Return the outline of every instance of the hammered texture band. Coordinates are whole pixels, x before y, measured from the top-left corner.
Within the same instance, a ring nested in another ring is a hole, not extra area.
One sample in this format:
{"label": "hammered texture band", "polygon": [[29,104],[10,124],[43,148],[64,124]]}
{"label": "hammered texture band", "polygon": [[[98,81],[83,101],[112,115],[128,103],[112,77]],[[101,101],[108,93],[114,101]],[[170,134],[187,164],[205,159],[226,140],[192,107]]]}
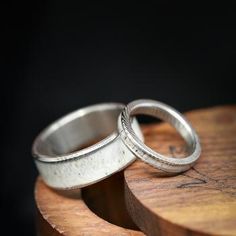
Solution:
{"label": "hammered texture band", "polygon": [[[123,110],[120,115],[118,121],[118,127],[123,143],[137,156],[145,162],[157,168],[166,172],[177,173],[185,171],[192,167],[200,156],[201,150],[199,139],[195,131],[183,115],[177,111],[173,108],[163,103],[157,101],[144,99],[140,99],[132,102],[127,105]],[[134,130],[131,125],[132,117],[140,114],[149,115],[154,117],[159,118],[169,123],[174,127],[175,127],[180,134],[185,140],[188,146],[189,156],[182,158],[178,158],[168,157],[160,154],[156,152],[144,144],[142,140],[135,134]]]}
{"label": "hammered texture band", "polygon": [[[80,109],[69,114],[58,120],[49,126],[43,131],[39,135],[34,141],[32,151],[36,165],[44,181],[50,186],[57,189],[65,189],[80,188],[97,182],[123,169],[136,159],[135,155],[130,151],[123,142],[117,128],[117,120],[120,113],[124,108],[124,105],[119,103],[107,103],[95,105]],[[143,136],[136,119],[131,119],[132,128],[139,139],[143,140]],[[101,137],[104,139],[88,147],[79,150],[83,145]]]}

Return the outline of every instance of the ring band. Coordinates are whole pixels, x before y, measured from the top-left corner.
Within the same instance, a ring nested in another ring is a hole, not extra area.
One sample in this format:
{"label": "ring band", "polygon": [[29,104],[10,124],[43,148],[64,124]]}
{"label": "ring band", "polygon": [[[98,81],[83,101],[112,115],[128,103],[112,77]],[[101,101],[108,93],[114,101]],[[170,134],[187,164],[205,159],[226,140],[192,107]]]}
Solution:
{"label": "ring band", "polygon": [[[182,172],[187,170],[192,167],[199,157],[201,152],[201,148],[198,137],[196,133],[187,120],[177,111],[173,108],[163,103],[152,100],[141,99],[132,102],[127,105],[121,113],[118,120],[118,128],[122,138],[122,140],[129,149],[137,156],[145,162],[153,166],[166,172],[177,173]],[[172,157],[168,157],[160,154],[156,152],[144,144],[135,133],[132,127],[130,122],[132,117],[139,114],[150,115],[168,122],[174,127],[175,127],[180,134],[185,140],[187,144],[190,155],[184,158],[178,159]]]}
{"label": "ring band", "polygon": [[[61,189],[81,188],[99,181],[123,169],[136,159],[135,155],[129,151],[122,141],[117,129],[117,120],[120,113],[124,109],[124,104],[114,103],[108,103],[95,105],[80,109],[69,114],[56,121],[39,134],[33,143],[32,152],[37,167],[46,184],[54,188]],[[131,120],[132,128],[140,139],[143,139],[142,133],[135,118]],[[78,148],[85,144],[101,137],[106,137],[97,143],[79,151]],[[73,151],[77,149],[78,151]]]}

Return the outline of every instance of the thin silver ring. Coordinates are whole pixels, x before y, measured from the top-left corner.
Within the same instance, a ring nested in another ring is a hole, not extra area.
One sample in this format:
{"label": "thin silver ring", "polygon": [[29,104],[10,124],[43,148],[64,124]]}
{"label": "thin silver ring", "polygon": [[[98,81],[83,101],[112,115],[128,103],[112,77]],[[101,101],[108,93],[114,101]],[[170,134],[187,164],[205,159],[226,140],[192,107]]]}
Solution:
{"label": "thin silver ring", "polygon": [[[133,153],[145,162],[163,171],[173,173],[177,173],[185,171],[192,167],[199,157],[201,152],[201,148],[198,136],[195,131],[189,123],[184,117],[184,116],[177,111],[173,108],[163,103],[157,101],[144,99],[140,99],[132,102],[127,105],[123,110],[120,115],[118,121],[118,128],[124,143]],[[190,155],[184,158],[179,159],[162,155],[156,152],[144,144],[135,133],[130,123],[133,116],[137,115],[140,114],[150,115],[159,118],[170,123],[174,127],[175,127],[180,134],[185,140],[187,144]]]}
{"label": "thin silver ring", "polygon": [[[34,142],[32,148],[32,153],[37,167],[46,184],[57,189],[65,189],[80,188],[97,182],[123,169],[136,159],[135,155],[129,151],[122,141],[117,128],[117,120],[120,113],[125,105],[118,103],[106,103],[89,106],[75,111],[67,115],[56,121],[41,132]],[[140,139],[144,139],[136,119],[132,119],[132,127]],[[106,137],[97,143],[86,148],[79,150],[78,149],[85,144],[101,137]]]}

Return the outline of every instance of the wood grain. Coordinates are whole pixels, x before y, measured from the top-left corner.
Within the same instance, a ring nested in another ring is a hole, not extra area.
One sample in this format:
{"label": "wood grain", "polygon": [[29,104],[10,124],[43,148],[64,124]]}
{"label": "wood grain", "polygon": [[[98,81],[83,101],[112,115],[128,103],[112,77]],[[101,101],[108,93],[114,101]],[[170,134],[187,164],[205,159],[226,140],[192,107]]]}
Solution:
{"label": "wood grain", "polygon": [[[207,109],[197,110],[186,114],[188,118],[200,136],[202,147],[202,155],[196,165],[190,170],[180,175],[168,177],[161,177],[157,170],[141,161],[137,161],[130,166],[125,171],[125,190],[126,202],[128,210],[133,219],[143,232],[149,235],[236,235],[236,106],[224,106]],[[186,147],[184,142],[174,130],[168,125],[164,123],[159,125],[145,126],[143,129],[146,139],[146,144],[158,151],[168,155],[173,155],[178,158],[186,154]]]}
{"label": "wood grain", "polygon": [[[81,194],[81,190],[62,192],[58,192],[51,189],[45,185],[41,178],[38,177],[35,188],[35,198],[38,210],[37,213],[37,225],[39,236],[52,236],[65,235],[69,236],[82,235],[88,236],[93,235],[97,236],[102,235],[143,236],[144,234],[139,231],[123,228],[126,227],[137,228],[129,217],[125,209],[125,205],[122,201],[124,196],[119,195],[123,192],[119,192],[120,187],[114,192],[116,196],[114,197],[111,192],[116,185],[110,186],[114,183],[124,186],[123,183],[118,182],[123,179],[123,173],[118,173],[110,178],[83,190],[83,194]],[[119,226],[108,222],[99,216],[102,216],[111,222],[113,221],[118,224],[124,224],[124,227]],[[88,208],[89,205],[98,215]],[[86,198],[86,204],[83,198]]]}

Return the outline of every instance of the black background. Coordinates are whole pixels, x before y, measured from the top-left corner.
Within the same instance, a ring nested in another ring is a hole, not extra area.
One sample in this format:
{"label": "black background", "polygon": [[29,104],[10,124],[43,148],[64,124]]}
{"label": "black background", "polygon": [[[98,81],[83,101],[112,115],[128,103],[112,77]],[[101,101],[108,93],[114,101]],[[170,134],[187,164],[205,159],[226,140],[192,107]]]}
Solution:
{"label": "black background", "polygon": [[236,102],[234,82],[235,78],[235,21],[233,17],[235,10],[233,4],[215,7],[202,5],[184,7],[166,3],[162,3],[111,5],[106,5],[99,2],[82,6],[79,2],[73,3],[66,1],[51,1],[43,2],[39,1],[25,2],[10,3],[2,8],[4,15],[4,27],[2,49],[4,57],[1,84],[4,106],[2,117],[2,143],[3,157],[1,161],[1,231],[8,229],[7,234],[34,235],[34,204],[33,193],[34,181],[37,175],[31,156],[31,145],[34,138],[42,128],[57,118],[75,109],[94,103],[114,101],[126,103],[138,98],[150,98],[166,102],[183,112],[188,110],[222,104],[231,104]]}

